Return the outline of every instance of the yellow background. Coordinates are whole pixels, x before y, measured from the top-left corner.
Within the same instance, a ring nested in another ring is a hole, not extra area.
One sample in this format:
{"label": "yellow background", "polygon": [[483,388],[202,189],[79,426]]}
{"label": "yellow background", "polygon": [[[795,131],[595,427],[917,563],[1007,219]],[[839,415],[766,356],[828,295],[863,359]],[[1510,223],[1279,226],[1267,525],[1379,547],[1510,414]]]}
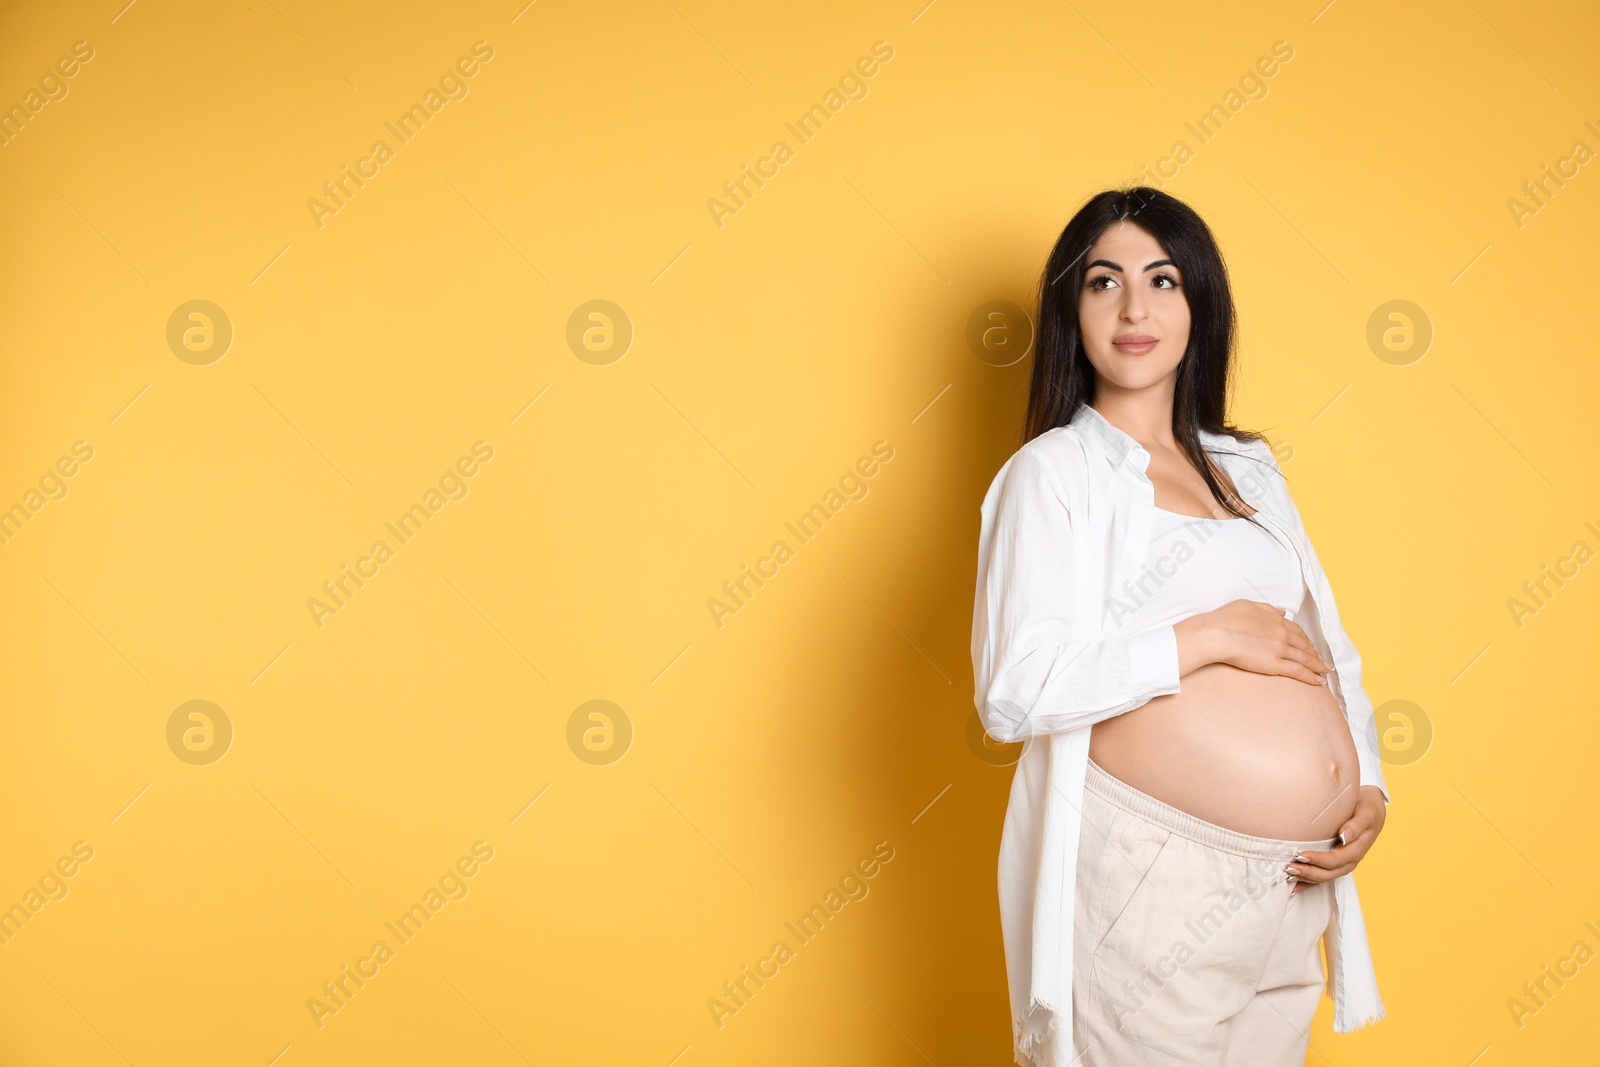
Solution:
{"label": "yellow background", "polygon": [[[1590,562],[1519,629],[1506,603],[1582,540],[1600,549],[1594,412],[1596,162],[1518,227],[1506,202],[1580,140],[1599,150],[1598,16],[1588,4],[1267,4],[1139,6],[704,3],[218,4],[112,1],[11,7],[0,26],[0,102],[17,102],[80,39],[95,55],[0,153],[4,262],[0,507],[12,506],[80,439],[95,454],[0,552],[5,726],[0,906],[17,901],[80,839],[95,854],[0,952],[0,1063],[1008,1064],[1012,1057],[994,867],[1010,774],[968,748],[972,587],[979,499],[1017,439],[1030,361],[997,368],[966,346],[968,317],[990,299],[1027,304],[1049,245],[1086,195],[1139,176],[1182,138],[1198,149],[1167,185],[1211,224],[1228,256],[1243,330],[1234,420],[1273,437],[1364,663],[1373,703],[1412,700],[1432,723],[1431,749],[1388,773],[1395,804],[1359,879],[1388,1020],[1339,1036],[1322,1001],[1310,1063],[1495,1065],[1594,1062],[1600,963],[1591,962],[1519,1029],[1506,1002],[1600,924],[1595,707],[1598,570]],[[856,499],[719,630],[705,606],[880,439],[894,450]],[[722,1029],[705,1005],[881,840],[895,858]],[[316,226],[306,205],[480,39],[495,56],[339,213]],[[495,857],[320,1030],[306,1005],[480,839]],[[480,439],[495,457],[321,629],[305,606]],[[635,337],[621,360],[593,366],[566,345],[568,316],[594,298],[624,308]],[[235,330],[224,358],[196,367],[167,347],[167,319],[194,298],[220,305]],[[223,759],[195,767],[167,746],[168,719],[190,699],[218,704],[235,732]],[[1395,298],[1417,303],[1435,330],[1424,357],[1393,366],[1367,347],[1368,317]],[[567,745],[568,717],[595,698],[621,707],[634,735],[621,761],[590,766]],[[807,145],[784,130],[881,39],[894,55]],[[1295,52],[1208,145],[1185,130],[1281,39]],[[720,229],[706,202],[782,138],[796,155]]]}

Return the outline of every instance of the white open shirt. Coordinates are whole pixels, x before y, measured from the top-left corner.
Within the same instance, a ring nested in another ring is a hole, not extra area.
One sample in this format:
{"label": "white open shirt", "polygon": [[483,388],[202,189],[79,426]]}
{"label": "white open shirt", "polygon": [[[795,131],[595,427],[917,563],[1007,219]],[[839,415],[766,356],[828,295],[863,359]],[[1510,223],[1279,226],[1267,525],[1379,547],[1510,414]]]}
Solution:
{"label": "white open shirt", "polygon": [[[1181,688],[1173,624],[1123,638],[1111,620],[1111,604],[1146,559],[1154,506],[1148,451],[1085,403],[1068,423],[1027,441],[997,473],[982,503],[972,647],[978,713],[988,734],[999,742],[1028,741],[1016,767],[1000,847],[998,885],[1017,1063],[1031,1067],[1068,1067],[1078,1055],[1071,1039],[1074,884],[1091,726]],[[1265,444],[1202,431],[1202,442],[1270,532],[1295,550],[1309,594],[1294,618],[1335,671],[1328,676],[1358,753],[1361,786],[1377,785],[1387,799],[1372,706],[1361,685],[1361,658],[1340,624],[1333,594],[1272,451]],[[1334,1030],[1346,1033],[1384,1017],[1352,873],[1334,879],[1335,913],[1323,940],[1330,966],[1325,992],[1335,1001]]]}

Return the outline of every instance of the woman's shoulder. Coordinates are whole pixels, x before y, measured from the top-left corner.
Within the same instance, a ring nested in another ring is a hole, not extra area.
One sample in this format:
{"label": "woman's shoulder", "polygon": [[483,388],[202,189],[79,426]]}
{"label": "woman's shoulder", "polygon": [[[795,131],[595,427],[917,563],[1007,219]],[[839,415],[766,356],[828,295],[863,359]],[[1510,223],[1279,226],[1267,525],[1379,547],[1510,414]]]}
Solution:
{"label": "woman's shoulder", "polygon": [[1073,464],[1084,465],[1089,455],[1089,442],[1081,430],[1073,425],[1062,425],[1042,432],[1023,444],[1014,456],[1027,455],[1031,460],[1049,463],[1054,465]]}
{"label": "woman's shoulder", "polygon": [[1274,450],[1266,440],[1252,436],[1240,438],[1228,435],[1209,435],[1208,450],[1215,456],[1219,454],[1235,457],[1230,464],[1230,473],[1237,489],[1249,500],[1278,496],[1287,492],[1285,477]]}
{"label": "woman's shoulder", "polygon": [[1004,494],[1020,491],[1030,493],[1046,490],[1060,497],[1087,491],[1091,452],[1080,431],[1072,426],[1058,426],[1033,437],[1014,452],[994,475],[986,499],[995,500]]}

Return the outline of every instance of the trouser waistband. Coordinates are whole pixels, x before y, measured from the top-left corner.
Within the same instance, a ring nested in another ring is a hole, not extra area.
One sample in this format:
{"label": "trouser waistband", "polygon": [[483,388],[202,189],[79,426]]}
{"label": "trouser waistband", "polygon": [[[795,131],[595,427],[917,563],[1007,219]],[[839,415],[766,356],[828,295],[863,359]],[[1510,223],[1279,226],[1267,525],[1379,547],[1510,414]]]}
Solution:
{"label": "trouser waistband", "polygon": [[1261,859],[1279,859],[1302,849],[1322,851],[1338,846],[1337,838],[1295,841],[1258,837],[1237,832],[1201,819],[1168,804],[1116,778],[1090,758],[1085,787],[1107,801],[1129,812],[1199,843],[1248,858]]}

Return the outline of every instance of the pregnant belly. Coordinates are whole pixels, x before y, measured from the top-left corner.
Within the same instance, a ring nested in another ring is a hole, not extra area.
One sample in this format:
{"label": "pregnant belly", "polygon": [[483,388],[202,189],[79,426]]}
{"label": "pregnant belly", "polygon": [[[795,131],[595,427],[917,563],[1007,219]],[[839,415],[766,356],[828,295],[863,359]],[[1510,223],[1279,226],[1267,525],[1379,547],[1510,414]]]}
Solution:
{"label": "pregnant belly", "polygon": [[1348,726],[1330,687],[1281,676],[1260,674],[1214,662],[1184,676],[1181,692],[1155,698],[1135,710],[1095,724],[1091,734],[1090,757],[1109,773],[1132,786],[1200,819],[1249,835],[1298,841],[1333,838],[1354,809],[1359,787],[1359,764]]}

